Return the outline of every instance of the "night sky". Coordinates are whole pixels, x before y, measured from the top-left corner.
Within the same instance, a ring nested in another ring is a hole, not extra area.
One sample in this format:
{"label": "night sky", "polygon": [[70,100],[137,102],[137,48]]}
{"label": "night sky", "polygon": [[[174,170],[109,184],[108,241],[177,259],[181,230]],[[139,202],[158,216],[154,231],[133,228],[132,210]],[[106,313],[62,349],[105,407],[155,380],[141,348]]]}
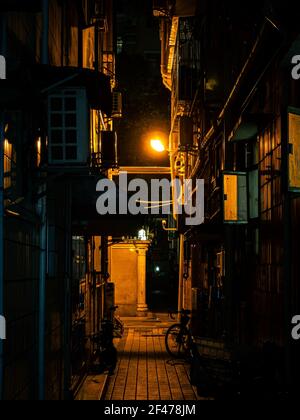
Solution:
{"label": "night sky", "polygon": [[117,69],[119,88],[123,94],[124,117],[119,125],[118,130],[120,157],[120,165],[130,165],[169,166],[167,151],[162,155],[154,153],[149,146],[149,136],[154,132],[162,132],[167,141],[169,129],[169,104],[170,94],[163,86],[160,71],[160,54],[159,23],[152,15],[152,0],[121,0],[117,2],[118,7],[117,16],[117,38],[118,46]]}

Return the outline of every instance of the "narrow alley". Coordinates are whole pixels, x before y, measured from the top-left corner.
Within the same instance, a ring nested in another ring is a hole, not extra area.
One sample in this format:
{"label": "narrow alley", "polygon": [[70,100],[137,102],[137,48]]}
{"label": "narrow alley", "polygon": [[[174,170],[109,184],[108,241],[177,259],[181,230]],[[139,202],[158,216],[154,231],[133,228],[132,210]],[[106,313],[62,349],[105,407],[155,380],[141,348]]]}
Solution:
{"label": "narrow alley", "polygon": [[98,407],[126,407],[126,401],[136,408],[152,405],[150,401],[171,401],[183,416],[191,400],[194,415],[202,400],[275,400],[292,398],[300,383],[300,123],[300,5],[284,0],[41,0],[0,0],[0,401],[98,401]]}
{"label": "narrow alley", "polygon": [[137,319],[131,320],[125,320],[126,330],[124,337],[118,342],[119,360],[115,374],[109,378],[105,400],[163,400],[167,401],[172,400],[196,400],[198,399],[196,390],[190,385],[189,376],[189,364],[183,361],[172,360],[165,350],[165,332],[171,322],[152,322],[148,320],[141,320]]}

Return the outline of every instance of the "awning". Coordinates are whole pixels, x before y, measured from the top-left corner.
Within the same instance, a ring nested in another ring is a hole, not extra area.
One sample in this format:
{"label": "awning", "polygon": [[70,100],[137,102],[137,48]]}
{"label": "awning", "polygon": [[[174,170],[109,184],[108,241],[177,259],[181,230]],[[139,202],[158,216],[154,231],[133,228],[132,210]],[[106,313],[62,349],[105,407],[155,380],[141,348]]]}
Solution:
{"label": "awning", "polygon": [[106,115],[111,116],[112,112],[112,96],[110,78],[102,73],[93,70],[69,67],[56,67],[44,65],[37,65],[32,67],[27,67],[13,71],[8,71],[6,80],[0,80],[0,88],[1,92],[0,99],[0,104],[4,107],[23,105],[36,102],[39,97],[44,94],[51,93],[53,90],[65,87],[82,87],[86,88],[89,103],[91,108],[103,111]]}
{"label": "awning", "polygon": [[271,115],[267,114],[256,114],[244,114],[239,120],[229,137],[229,141],[235,142],[256,140],[257,136],[262,129],[270,122]]}
{"label": "awning", "polygon": [[111,116],[112,112],[112,96],[110,78],[102,73],[94,70],[71,67],[58,67],[43,65],[39,65],[34,68],[34,75],[35,79],[40,81],[42,91],[50,91],[60,87],[85,87],[87,91],[88,99],[90,105],[92,109],[102,110],[106,115]]}
{"label": "awning", "polygon": [[233,141],[247,141],[256,137],[258,133],[258,125],[256,122],[247,120],[240,119],[239,123],[237,125],[233,131],[231,137],[230,135],[230,140]]}

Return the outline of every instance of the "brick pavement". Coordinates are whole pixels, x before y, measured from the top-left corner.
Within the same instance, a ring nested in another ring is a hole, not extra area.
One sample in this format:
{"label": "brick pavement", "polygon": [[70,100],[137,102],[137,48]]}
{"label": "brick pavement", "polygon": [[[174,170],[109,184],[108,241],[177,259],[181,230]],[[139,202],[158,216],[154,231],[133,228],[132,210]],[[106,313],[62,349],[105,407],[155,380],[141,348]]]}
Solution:
{"label": "brick pavement", "polygon": [[163,400],[167,401],[174,400],[194,400],[198,399],[195,388],[190,385],[188,373],[189,366],[183,362],[171,360],[165,349],[164,338],[164,334],[168,325],[137,322],[136,327],[132,321],[130,324],[126,323],[126,332],[123,338],[118,343],[119,360],[115,375],[109,379],[105,400]]}

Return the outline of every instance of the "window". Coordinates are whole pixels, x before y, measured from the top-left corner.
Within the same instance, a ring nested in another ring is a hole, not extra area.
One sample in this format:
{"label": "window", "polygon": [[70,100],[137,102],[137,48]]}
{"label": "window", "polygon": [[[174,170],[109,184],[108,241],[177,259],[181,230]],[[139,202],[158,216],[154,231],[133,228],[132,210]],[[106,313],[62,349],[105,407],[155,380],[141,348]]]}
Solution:
{"label": "window", "polygon": [[15,182],[16,170],[16,153],[15,148],[12,143],[10,138],[9,137],[9,130],[10,128],[8,124],[7,124],[5,128],[4,152],[4,189],[6,190],[10,189],[14,186]]}
{"label": "window", "polygon": [[84,68],[93,69],[95,68],[95,27],[89,27],[91,28],[84,29],[82,33],[83,35],[83,66]]}
{"label": "window", "polygon": [[116,78],[115,74],[116,70],[115,56],[114,52],[104,51],[102,55],[102,71],[103,73],[111,78],[111,83],[112,89],[114,89],[116,85]]}
{"label": "window", "polygon": [[248,210],[247,187],[247,173],[233,173],[224,173],[223,176],[224,200],[224,223],[233,223],[240,224],[247,223],[248,219]]}
{"label": "window", "polygon": [[86,163],[88,156],[88,109],[85,89],[70,90],[71,89],[49,96],[49,163],[55,164],[64,163]]}
{"label": "window", "polygon": [[39,167],[40,167],[42,158],[42,146],[41,137],[38,137],[36,141],[36,166]]}

